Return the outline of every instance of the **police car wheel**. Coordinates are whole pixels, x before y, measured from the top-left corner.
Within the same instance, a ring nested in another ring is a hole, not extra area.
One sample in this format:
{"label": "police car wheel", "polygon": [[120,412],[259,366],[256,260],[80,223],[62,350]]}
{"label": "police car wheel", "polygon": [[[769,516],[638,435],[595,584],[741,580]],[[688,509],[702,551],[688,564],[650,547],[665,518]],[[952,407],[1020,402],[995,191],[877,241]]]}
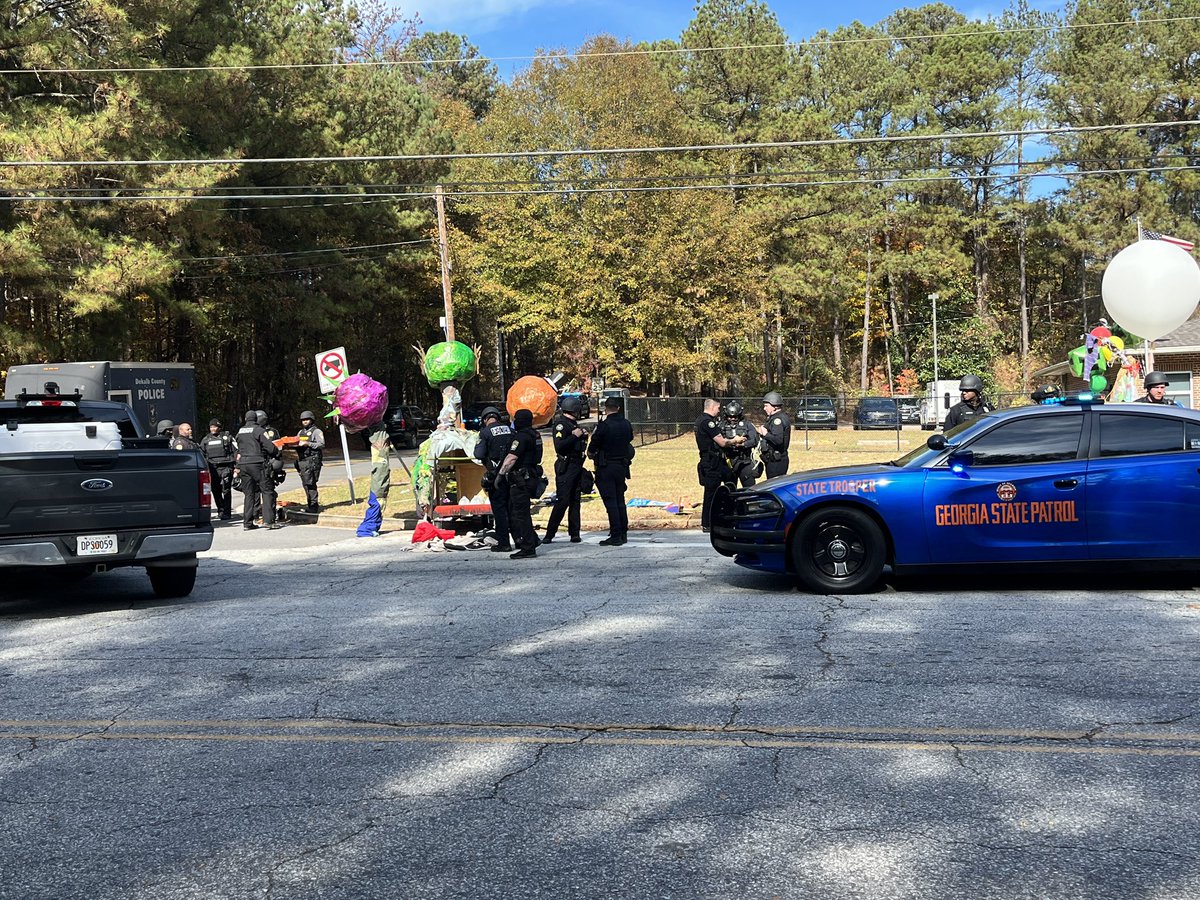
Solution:
{"label": "police car wheel", "polygon": [[844,507],[831,507],[814,512],[801,521],[796,531],[792,548],[795,571],[803,586],[814,593],[859,593],[872,590],[882,574],[885,558],[885,542],[881,529],[870,516],[858,510]]}

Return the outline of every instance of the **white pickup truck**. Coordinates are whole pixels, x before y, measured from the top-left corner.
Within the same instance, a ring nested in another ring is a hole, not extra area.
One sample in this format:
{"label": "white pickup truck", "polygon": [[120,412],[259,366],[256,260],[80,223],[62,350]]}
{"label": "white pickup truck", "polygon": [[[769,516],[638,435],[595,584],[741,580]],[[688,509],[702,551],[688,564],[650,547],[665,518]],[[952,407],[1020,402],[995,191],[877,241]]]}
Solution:
{"label": "white pickup truck", "polygon": [[0,403],[0,568],[48,571],[79,577],[120,567],[145,567],[155,594],[160,597],[187,596],[195,585],[197,553],[212,547],[209,470],[198,451],[172,451],[163,438],[142,438],[142,427],[129,407],[119,402],[83,400],[74,395],[23,395]]}

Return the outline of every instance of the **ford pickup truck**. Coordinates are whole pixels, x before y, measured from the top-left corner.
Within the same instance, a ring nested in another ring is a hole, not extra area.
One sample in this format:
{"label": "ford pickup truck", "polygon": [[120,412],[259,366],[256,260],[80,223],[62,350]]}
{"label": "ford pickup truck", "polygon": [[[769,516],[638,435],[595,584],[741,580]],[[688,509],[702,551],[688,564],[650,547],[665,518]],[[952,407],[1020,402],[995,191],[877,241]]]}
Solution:
{"label": "ford pickup truck", "polygon": [[212,542],[209,473],[199,451],[172,451],[164,438],[142,438],[145,431],[129,406],[119,402],[81,399],[78,395],[24,395],[0,402],[0,567],[73,579],[122,567],[145,567],[155,596],[186,597],[195,585],[198,552],[208,550]]}

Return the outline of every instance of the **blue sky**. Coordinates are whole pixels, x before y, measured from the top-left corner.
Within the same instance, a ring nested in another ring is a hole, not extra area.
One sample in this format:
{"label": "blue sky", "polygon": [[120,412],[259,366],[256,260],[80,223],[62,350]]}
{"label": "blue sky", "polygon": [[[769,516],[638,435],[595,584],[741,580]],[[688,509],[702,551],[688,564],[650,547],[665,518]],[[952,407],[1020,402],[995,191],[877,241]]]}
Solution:
{"label": "blue sky", "polygon": [[[462,33],[488,57],[528,56],[540,49],[576,49],[590,36],[607,33],[629,41],[677,39],[694,14],[694,2],[634,2],[630,0],[399,0],[395,4],[404,16],[419,15],[425,29]],[[875,0],[844,0],[838,4],[795,0],[767,0],[791,40],[804,40],[823,28],[830,30],[857,20],[872,25],[902,6],[919,6],[920,2],[904,3]],[[954,5],[970,18],[1000,14],[1007,4],[1004,0],[973,0]],[[524,66],[523,62],[497,62],[503,77]],[[1061,3],[1036,0],[1029,5],[1046,10],[1059,9]]]}

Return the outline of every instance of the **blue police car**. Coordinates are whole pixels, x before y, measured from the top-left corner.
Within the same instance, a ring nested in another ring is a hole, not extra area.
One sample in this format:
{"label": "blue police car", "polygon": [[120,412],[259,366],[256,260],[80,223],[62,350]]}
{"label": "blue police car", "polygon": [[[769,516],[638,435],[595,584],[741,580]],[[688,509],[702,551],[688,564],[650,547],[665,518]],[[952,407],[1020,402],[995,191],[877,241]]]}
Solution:
{"label": "blue police car", "polygon": [[[1040,404],[993,413],[929,438],[927,444],[892,462],[811,471],[769,480],[749,490],[720,489],[714,502],[711,539],[714,549],[748,568],[795,575],[803,587],[815,593],[853,593],[871,590],[889,566],[896,575],[945,567],[1005,565],[1027,569],[1038,564],[1192,569],[1200,566],[1200,411],[1152,404],[1102,404],[1085,394],[1073,399],[1038,394]],[[1154,523],[1155,540],[1146,541],[1144,523]]]}

